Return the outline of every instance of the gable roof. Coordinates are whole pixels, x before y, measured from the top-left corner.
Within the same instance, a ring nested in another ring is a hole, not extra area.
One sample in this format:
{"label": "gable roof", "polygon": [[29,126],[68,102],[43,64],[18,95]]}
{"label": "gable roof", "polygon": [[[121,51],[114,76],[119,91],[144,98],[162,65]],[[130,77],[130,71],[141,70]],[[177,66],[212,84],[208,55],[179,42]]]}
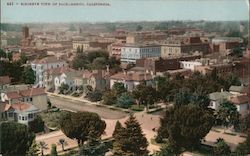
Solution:
{"label": "gable roof", "polygon": [[219,100],[228,99],[232,94],[226,91],[222,92],[214,92],[209,94],[210,101],[211,100],[215,101]]}
{"label": "gable roof", "polygon": [[10,84],[11,81],[9,76],[0,76],[0,85],[9,84]]}
{"label": "gable roof", "polygon": [[46,94],[44,88],[31,88],[23,90],[15,91],[6,92],[7,97],[10,99],[15,99],[23,97],[35,96],[39,95]]}
{"label": "gable roof", "polygon": [[245,88],[244,86],[230,86],[229,91],[237,92],[241,93],[244,92]]}
{"label": "gable roof", "polygon": [[11,105],[11,107],[15,109],[16,112],[28,112],[35,111],[39,111],[39,109],[33,105],[32,104],[20,102],[21,103],[16,103]]}
{"label": "gable roof", "polygon": [[239,95],[241,96],[237,96],[230,98],[230,100],[231,102],[238,105],[248,103],[250,103],[250,97],[249,97],[246,95]]}

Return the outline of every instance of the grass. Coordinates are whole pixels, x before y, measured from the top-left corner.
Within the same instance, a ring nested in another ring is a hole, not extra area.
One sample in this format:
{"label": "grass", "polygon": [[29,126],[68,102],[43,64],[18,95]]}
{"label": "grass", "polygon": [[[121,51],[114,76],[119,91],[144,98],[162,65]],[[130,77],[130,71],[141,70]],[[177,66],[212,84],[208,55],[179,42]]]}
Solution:
{"label": "grass", "polygon": [[144,110],[144,106],[142,105],[138,106],[140,105],[132,105],[131,108],[131,110],[136,111],[143,111]]}
{"label": "grass", "polygon": [[224,132],[224,134],[233,135],[231,136],[236,136],[238,134],[228,132]]}

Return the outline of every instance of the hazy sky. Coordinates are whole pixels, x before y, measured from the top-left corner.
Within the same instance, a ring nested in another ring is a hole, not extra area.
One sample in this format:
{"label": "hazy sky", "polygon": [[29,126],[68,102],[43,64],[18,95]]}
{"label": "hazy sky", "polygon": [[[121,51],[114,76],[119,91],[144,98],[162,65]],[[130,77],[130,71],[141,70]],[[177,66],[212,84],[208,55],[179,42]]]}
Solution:
{"label": "hazy sky", "polygon": [[[126,21],[152,21],[175,20],[245,20],[249,20],[249,8],[247,4],[247,0],[1,0],[1,22],[19,22],[23,23],[30,22],[103,22]],[[20,2],[38,2],[36,3],[47,2],[51,3],[78,2],[84,3],[91,2],[98,2],[109,3],[111,6],[38,6],[21,6]],[[7,2],[14,2],[14,6],[7,6]]]}

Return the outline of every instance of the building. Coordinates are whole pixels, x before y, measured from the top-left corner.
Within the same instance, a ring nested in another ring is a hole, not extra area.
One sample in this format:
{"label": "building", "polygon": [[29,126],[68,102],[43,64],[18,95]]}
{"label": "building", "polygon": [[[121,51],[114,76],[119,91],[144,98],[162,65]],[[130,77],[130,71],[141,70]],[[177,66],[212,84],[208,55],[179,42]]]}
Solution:
{"label": "building", "polygon": [[243,43],[243,39],[238,37],[217,37],[212,39],[213,48],[213,52],[220,52],[225,55],[228,54],[227,52],[232,49],[236,47],[240,46],[241,43]]}
{"label": "building", "polygon": [[5,91],[1,92],[1,100],[2,102],[10,104],[10,105],[21,102],[28,103],[29,103],[35,106],[39,109],[42,110],[46,110],[47,108],[47,94],[46,94],[44,89],[42,88],[28,88],[30,89],[19,90],[9,91]]}
{"label": "building", "polygon": [[151,85],[153,84],[153,80],[154,76],[153,77],[152,73],[142,72],[136,72],[132,71],[128,72],[124,71],[125,72],[120,72],[111,76],[110,79],[110,88],[112,88],[115,83],[120,82],[118,83],[123,83],[125,88],[129,91],[131,91],[139,84],[143,82],[146,82],[146,85]]}
{"label": "building", "polygon": [[66,67],[67,65],[66,61],[56,57],[52,56],[36,60],[31,63],[32,70],[34,71],[36,76],[35,87],[44,87],[44,71],[55,68]]}
{"label": "building", "polygon": [[8,88],[9,84],[10,86],[11,80],[9,76],[0,76],[0,90],[4,90],[4,89]]}
{"label": "building", "polygon": [[180,61],[180,67],[184,69],[191,69],[189,70],[194,71],[196,66],[200,66],[203,64],[201,62],[195,61]]}
{"label": "building", "polygon": [[168,58],[173,58],[180,57],[187,54],[193,54],[196,52],[203,53],[201,54],[206,54],[210,52],[210,47],[208,42],[206,42],[202,41],[200,37],[184,37],[182,38],[172,39],[169,41],[167,41],[161,42],[162,46],[161,47],[161,57],[165,59]]}
{"label": "building", "polygon": [[72,42],[73,46],[73,51],[75,51],[76,53],[77,49],[82,49],[80,50],[86,51],[94,49],[98,49],[107,50],[109,45],[113,43],[114,41],[115,40],[105,39],[98,39],[100,40],[86,41],[74,41]]}
{"label": "building", "polygon": [[136,63],[136,60],[144,58],[160,57],[161,51],[160,45],[150,44],[127,44],[121,48],[121,62],[134,63]]}
{"label": "building", "polygon": [[126,38],[126,43],[129,44],[135,44],[149,42],[164,40],[167,38],[167,34],[163,32],[159,31],[143,31],[141,32],[133,32],[128,34]]}
{"label": "building", "polygon": [[76,51],[78,50],[76,49],[80,49],[84,51],[88,50],[90,46],[89,43],[89,41],[74,41],[72,42],[73,46],[73,50]]}
{"label": "building", "polygon": [[229,101],[233,103],[237,107],[237,111],[242,114],[247,112],[248,110],[249,112],[250,106],[250,97],[246,95],[238,95],[230,97]]}
{"label": "building", "polygon": [[229,100],[230,96],[232,96],[232,94],[226,91],[221,90],[221,92],[214,92],[209,94],[210,103],[208,107],[214,109],[214,110],[218,110],[221,103],[222,103],[227,100]]}
{"label": "building", "polygon": [[121,51],[122,47],[126,44],[118,43],[114,43],[108,46],[109,57],[115,57],[118,61],[121,57]]}
{"label": "building", "polygon": [[29,37],[29,27],[26,26],[22,28],[22,33],[23,39],[25,39]]}
{"label": "building", "polygon": [[0,121],[15,121],[22,124],[28,125],[28,123],[34,120],[37,115],[40,111],[38,108],[31,104],[22,102],[18,102],[20,103],[11,104],[5,103],[0,103]]}

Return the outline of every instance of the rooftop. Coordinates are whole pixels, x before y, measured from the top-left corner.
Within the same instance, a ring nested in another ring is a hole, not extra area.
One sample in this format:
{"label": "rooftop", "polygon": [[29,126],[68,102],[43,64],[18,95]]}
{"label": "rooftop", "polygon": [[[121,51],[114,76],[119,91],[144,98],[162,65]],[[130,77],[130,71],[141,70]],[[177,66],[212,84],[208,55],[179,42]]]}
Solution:
{"label": "rooftop", "polygon": [[214,92],[209,94],[209,98],[214,101],[226,99],[228,99],[232,94],[226,91],[222,91],[220,92]]}
{"label": "rooftop", "polygon": [[54,56],[50,56],[45,58],[39,59],[37,59],[32,62],[32,63],[37,64],[42,64],[53,63],[65,61],[61,59]]}
{"label": "rooftop", "polygon": [[153,78],[153,77],[150,73],[142,72],[120,72],[116,74],[111,76],[110,79],[122,80],[131,81],[139,81],[148,80],[152,80]]}

